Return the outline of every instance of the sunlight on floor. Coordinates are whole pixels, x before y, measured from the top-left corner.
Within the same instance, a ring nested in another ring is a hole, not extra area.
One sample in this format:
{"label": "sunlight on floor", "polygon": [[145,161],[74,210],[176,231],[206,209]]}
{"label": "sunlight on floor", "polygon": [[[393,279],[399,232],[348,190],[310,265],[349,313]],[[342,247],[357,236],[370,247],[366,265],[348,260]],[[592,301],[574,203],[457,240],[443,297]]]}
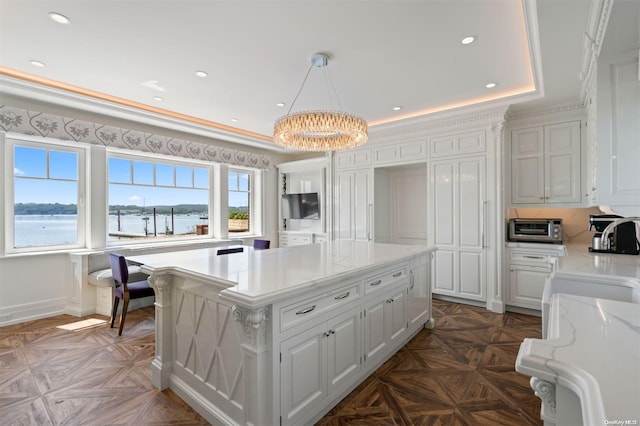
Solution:
{"label": "sunlight on floor", "polygon": [[83,320],[63,325],[56,327],[58,328],[70,331],[77,331],[96,327],[100,325],[107,323],[108,321],[95,318],[91,318],[89,319]]}

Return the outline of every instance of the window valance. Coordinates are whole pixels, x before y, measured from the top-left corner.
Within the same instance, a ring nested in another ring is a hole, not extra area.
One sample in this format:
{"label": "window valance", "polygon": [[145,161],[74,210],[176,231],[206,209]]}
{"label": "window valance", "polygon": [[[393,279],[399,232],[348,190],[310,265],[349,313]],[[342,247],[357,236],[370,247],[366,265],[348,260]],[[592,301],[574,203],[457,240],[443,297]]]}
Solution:
{"label": "window valance", "polygon": [[0,126],[4,131],[73,141],[174,156],[255,168],[268,169],[271,161],[269,157],[249,152],[216,146],[204,143],[179,139],[86,121],[12,107],[7,105],[0,105]]}

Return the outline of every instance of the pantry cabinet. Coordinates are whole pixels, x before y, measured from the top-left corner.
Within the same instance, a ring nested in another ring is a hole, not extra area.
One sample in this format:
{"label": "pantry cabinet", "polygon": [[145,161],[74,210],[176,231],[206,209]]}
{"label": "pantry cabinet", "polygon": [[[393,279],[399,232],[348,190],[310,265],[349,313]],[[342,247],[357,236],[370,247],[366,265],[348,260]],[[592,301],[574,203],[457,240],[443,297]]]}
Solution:
{"label": "pantry cabinet", "polygon": [[625,215],[637,215],[640,210],[640,179],[638,175],[640,160],[640,105],[639,50],[635,48],[602,58],[598,64],[598,74],[597,133],[597,152],[598,164],[597,175],[598,203],[615,207],[634,207]]}
{"label": "pantry cabinet", "polygon": [[431,195],[430,214],[430,243],[437,247],[434,264],[433,293],[481,301],[486,301],[486,226],[486,156],[474,156],[435,161],[430,165],[430,191]]}
{"label": "pantry cabinet", "polygon": [[362,241],[368,241],[373,239],[373,169],[368,169],[338,171],[335,175],[335,185],[334,194],[335,198],[334,225],[335,239],[346,239]]}
{"label": "pantry cabinet", "polygon": [[511,204],[581,203],[581,121],[572,121],[571,122],[546,125],[512,130],[511,135]]}

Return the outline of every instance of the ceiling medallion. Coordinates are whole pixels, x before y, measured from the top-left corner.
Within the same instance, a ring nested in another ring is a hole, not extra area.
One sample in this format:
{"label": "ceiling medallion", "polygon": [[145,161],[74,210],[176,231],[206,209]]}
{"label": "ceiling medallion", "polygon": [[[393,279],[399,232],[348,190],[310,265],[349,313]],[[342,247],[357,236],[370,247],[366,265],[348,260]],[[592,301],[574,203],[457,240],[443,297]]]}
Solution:
{"label": "ceiling medallion", "polygon": [[[321,53],[312,56],[311,65],[296,96],[293,101],[287,114],[279,118],[274,125],[274,141],[277,145],[290,149],[309,151],[328,151],[349,149],[364,145],[368,138],[368,126],[365,120],[349,113],[337,111],[320,110],[304,111],[291,113],[294,104],[302,90],[312,67],[324,68],[327,73],[328,55]],[[337,98],[335,88],[331,82],[333,92]],[[332,81],[328,77],[326,81]]]}

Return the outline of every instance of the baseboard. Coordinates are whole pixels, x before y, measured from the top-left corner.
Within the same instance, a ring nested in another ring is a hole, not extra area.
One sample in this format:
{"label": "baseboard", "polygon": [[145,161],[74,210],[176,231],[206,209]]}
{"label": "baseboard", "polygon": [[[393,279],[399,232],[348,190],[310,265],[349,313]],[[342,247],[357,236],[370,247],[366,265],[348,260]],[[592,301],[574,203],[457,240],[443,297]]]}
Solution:
{"label": "baseboard", "polygon": [[207,400],[177,376],[172,374],[169,379],[170,383],[170,389],[174,392],[188,404],[192,408],[202,416],[209,422],[214,425],[219,425],[224,426],[231,425],[235,425],[239,424],[229,417],[224,413],[218,410],[216,406]]}
{"label": "baseboard", "polygon": [[69,298],[58,298],[49,300],[0,308],[0,327],[20,323],[64,314]]}

